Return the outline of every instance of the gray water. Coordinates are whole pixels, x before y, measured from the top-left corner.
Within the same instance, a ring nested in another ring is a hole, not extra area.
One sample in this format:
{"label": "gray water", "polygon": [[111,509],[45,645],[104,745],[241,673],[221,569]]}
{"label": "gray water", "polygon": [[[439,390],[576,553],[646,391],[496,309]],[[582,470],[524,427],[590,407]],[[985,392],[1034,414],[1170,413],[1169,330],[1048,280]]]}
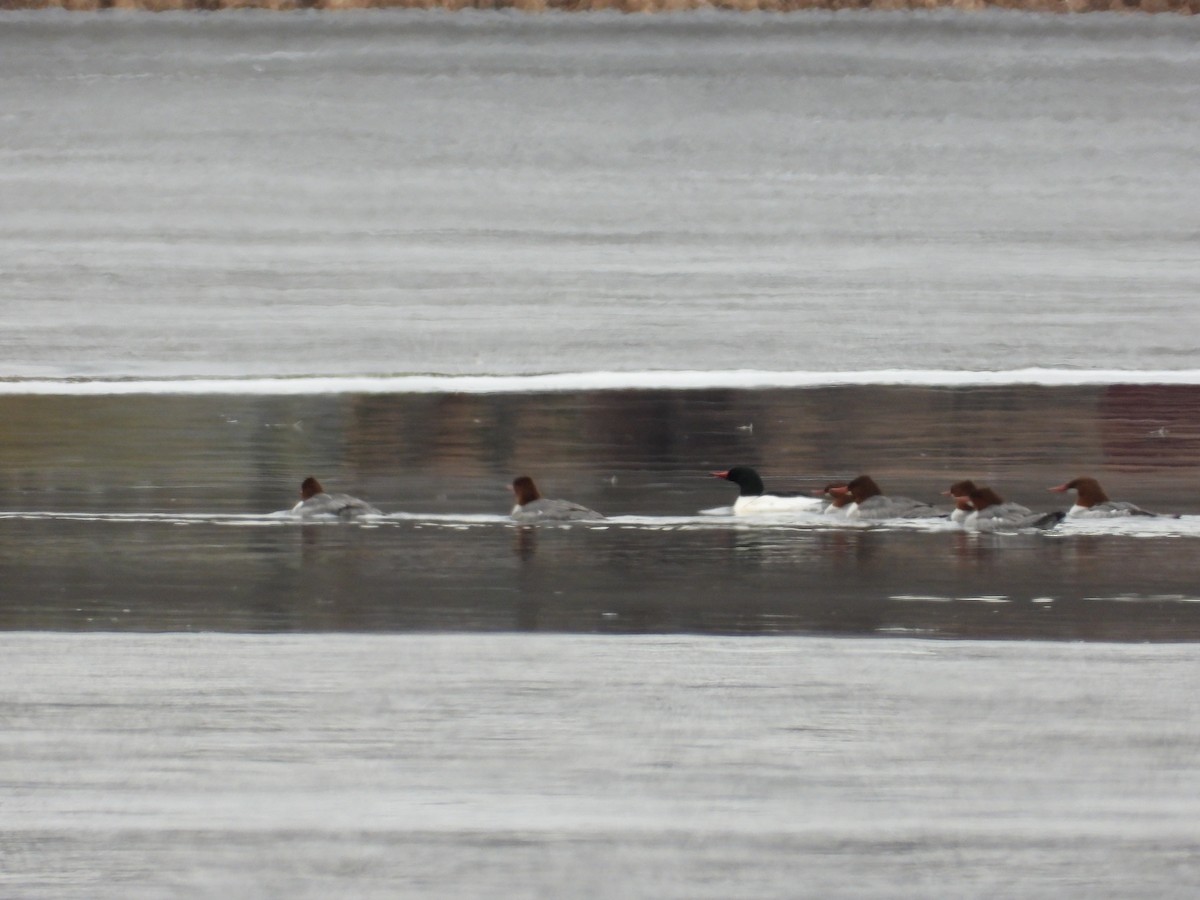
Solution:
{"label": "gray water", "polygon": [[[0,487],[0,581],[5,585],[0,628],[73,630],[332,631],[504,631],[915,634],[943,637],[1087,638],[1134,641],[1200,639],[1200,603],[1194,559],[1200,536],[1200,496],[1195,491],[1200,443],[1200,388],[1192,386],[1072,388],[857,387],[767,391],[657,391],[451,395],[0,397],[7,468]],[[772,490],[809,492],[869,471],[888,492],[945,504],[942,492],[962,477],[992,484],[1008,498],[1039,510],[1064,509],[1070,501],[1045,489],[1084,472],[1163,517],[1065,524],[1047,532],[974,535],[944,520],[855,527],[817,515],[756,522],[728,514],[737,490],[708,473],[737,464],[758,466]],[[567,496],[611,517],[594,525],[520,528],[510,518],[509,480],[532,472],[549,496]],[[361,523],[307,523],[275,515],[294,504],[300,481],[313,472],[331,489],[367,497],[386,515]]]}
{"label": "gray water", "polygon": [[1185,17],[865,14],[608,16],[363,12],[343,14],[66,15],[6,13],[0,31],[0,253],[3,374],[13,376],[492,373],[667,369],[1111,368],[1195,369],[1200,213],[1200,22]]}
{"label": "gray water", "polygon": [[[1197,594],[1200,272],[1200,22],[1181,17],[867,14],[612,16],[409,13],[72,16],[43,12],[0,15],[0,895],[19,897],[634,896],[1193,897],[1197,884]],[[708,471],[753,464],[774,488],[805,491],[867,471],[889,491],[938,502],[950,482],[970,476],[1037,510],[1065,505],[1045,488],[1084,473],[1165,517],[976,536],[939,522],[854,528],[808,519],[746,523],[727,514],[732,491]],[[521,528],[508,520],[508,480],[520,473],[612,517],[589,527]],[[371,522],[304,524],[280,516],[310,473],[383,509]],[[574,387],[549,393],[518,377],[469,395],[445,376],[415,394],[377,375],[567,375]],[[835,374],[940,370],[934,386],[885,377],[848,387]],[[1028,368],[1034,384],[979,386],[969,372]],[[733,369],[781,372],[774,388],[749,385]],[[660,370],[697,372],[664,390]],[[1085,369],[1116,374],[1069,385]]]}
{"label": "gray water", "polygon": [[3,893],[29,898],[429,896],[440,897],[1190,897],[1197,886],[1197,670],[1191,646],[680,637],[374,636],[115,636],[103,641],[70,635],[12,635],[3,640],[4,729],[0,733],[0,777],[5,785]]}

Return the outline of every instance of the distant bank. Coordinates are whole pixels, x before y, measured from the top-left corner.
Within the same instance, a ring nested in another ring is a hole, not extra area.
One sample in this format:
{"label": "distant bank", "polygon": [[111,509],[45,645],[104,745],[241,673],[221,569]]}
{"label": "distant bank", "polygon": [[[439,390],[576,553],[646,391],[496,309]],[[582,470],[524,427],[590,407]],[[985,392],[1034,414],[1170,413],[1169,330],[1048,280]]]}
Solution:
{"label": "distant bank", "polygon": [[609,10],[630,13],[674,12],[701,9],[768,12],[787,12],[811,9],[925,10],[947,8],[971,11],[993,8],[1049,13],[1112,12],[1173,13],[1188,15],[1200,13],[1200,0],[0,0],[0,10],[56,8],[79,11],[111,9],[138,9],[148,11],[262,9],[285,11],[301,9],[333,10],[383,8],[450,9],[510,9],[528,12],[557,11],[579,12]]}

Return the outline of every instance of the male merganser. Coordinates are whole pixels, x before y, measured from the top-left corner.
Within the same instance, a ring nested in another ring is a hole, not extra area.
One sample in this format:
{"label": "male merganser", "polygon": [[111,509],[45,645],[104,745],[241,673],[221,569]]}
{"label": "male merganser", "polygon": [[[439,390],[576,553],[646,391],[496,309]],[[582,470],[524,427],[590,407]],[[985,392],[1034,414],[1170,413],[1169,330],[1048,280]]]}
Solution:
{"label": "male merganser", "polygon": [[953,497],[955,501],[955,508],[950,515],[950,521],[961,525],[973,511],[969,497],[970,492],[976,489],[976,485],[971,480],[964,480],[952,484],[948,490],[943,492],[943,496]]}
{"label": "male merganser", "polygon": [[528,476],[520,476],[512,481],[511,488],[517,501],[510,515],[521,522],[551,521],[570,521],[604,519],[603,515],[579,504],[563,500],[543,498],[532,478]]}
{"label": "male merganser", "polygon": [[968,494],[968,499],[974,511],[969,514],[963,524],[966,528],[981,531],[992,531],[1004,529],[1039,528],[1050,528],[1062,521],[1065,515],[1061,510],[1048,513],[1035,513],[1022,505],[1014,502],[1007,502],[990,487],[973,487]]}
{"label": "male merganser", "polygon": [[1157,514],[1142,509],[1129,501],[1111,501],[1096,479],[1089,477],[1081,477],[1056,487],[1048,488],[1050,492],[1063,493],[1073,490],[1077,492],[1076,502],[1066,513],[1067,518],[1100,518],[1130,516],[1156,516]]}
{"label": "male merganser", "polygon": [[361,515],[381,515],[380,510],[360,499],[344,494],[327,494],[320,482],[314,477],[310,476],[302,482],[300,493],[301,499],[290,512],[303,516],[326,515],[345,517]]}
{"label": "male merganser", "polygon": [[739,486],[741,492],[733,505],[734,515],[780,515],[801,512],[818,512],[824,501],[809,496],[766,494],[762,479],[754,469],[746,466],[736,466],[726,471],[716,471],[709,473],[714,477],[729,481]]}
{"label": "male merganser", "polygon": [[848,482],[846,489],[854,500],[854,505],[848,509],[847,517],[854,519],[870,519],[907,518],[945,516],[944,512],[924,502],[904,497],[891,497],[883,495],[881,489],[869,476],[862,475]]}

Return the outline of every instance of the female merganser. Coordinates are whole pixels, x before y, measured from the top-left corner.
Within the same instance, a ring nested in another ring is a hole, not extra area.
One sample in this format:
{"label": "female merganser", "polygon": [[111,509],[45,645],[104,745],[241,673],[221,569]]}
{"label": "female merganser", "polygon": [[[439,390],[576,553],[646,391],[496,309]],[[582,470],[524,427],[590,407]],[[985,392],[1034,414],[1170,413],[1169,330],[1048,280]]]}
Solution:
{"label": "female merganser", "polygon": [[1130,516],[1154,516],[1158,514],[1141,509],[1129,501],[1111,501],[1096,479],[1089,477],[1081,477],[1056,487],[1048,488],[1050,492],[1063,493],[1073,490],[1077,491],[1076,503],[1065,513],[1068,518],[1100,518]]}
{"label": "female merganser", "polygon": [[320,482],[314,477],[309,476],[302,483],[300,491],[301,500],[290,512],[303,516],[324,515],[347,517],[361,515],[381,515],[380,510],[360,499],[344,494],[327,494]]}
{"label": "female merganser", "polygon": [[883,495],[881,489],[869,476],[861,475],[849,482],[845,488],[854,500],[854,505],[848,509],[847,517],[854,519],[870,519],[907,518],[945,516],[944,512],[924,502],[904,497],[890,497]]}
{"label": "female merganser", "polygon": [[528,476],[520,476],[512,481],[511,488],[517,501],[510,515],[521,522],[551,521],[570,521],[603,519],[604,515],[581,505],[563,500],[543,498],[532,478]]}
{"label": "female merganser", "polygon": [[1065,516],[1064,512],[1034,513],[1022,505],[1012,502],[1007,502],[990,487],[973,487],[968,494],[968,500],[974,511],[969,514],[963,524],[966,528],[981,531],[992,531],[1004,529],[1039,528],[1050,528],[1062,521]]}
{"label": "female merganser", "polygon": [[733,505],[733,514],[738,515],[778,515],[802,512],[818,512],[824,501],[810,496],[766,494],[762,479],[754,469],[746,466],[736,466],[726,471],[716,471],[709,473],[714,477],[729,481],[739,486],[740,490],[739,496]]}
{"label": "female merganser", "polygon": [[829,516],[846,517],[848,510],[853,506],[853,499],[847,489],[846,483],[839,483],[827,484],[820,494],[829,498],[829,503],[823,510],[823,514]]}
{"label": "female merganser", "polygon": [[961,525],[973,511],[969,497],[970,492],[976,489],[976,485],[971,480],[964,480],[952,484],[948,490],[943,492],[943,496],[953,497],[955,501],[955,508],[950,515],[950,521]]}

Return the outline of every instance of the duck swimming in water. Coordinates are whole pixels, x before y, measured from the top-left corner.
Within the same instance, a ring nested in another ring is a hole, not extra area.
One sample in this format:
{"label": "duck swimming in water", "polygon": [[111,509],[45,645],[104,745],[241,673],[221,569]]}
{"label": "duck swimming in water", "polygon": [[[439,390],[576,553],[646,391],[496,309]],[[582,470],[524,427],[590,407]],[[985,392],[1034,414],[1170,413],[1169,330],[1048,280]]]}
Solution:
{"label": "duck swimming in water", "polygon": [[987,487],[973,487],[967,495],[972,511],[962,524],[967,529],[981,531],[1009,530],[1027,528],[1050,528],[1062,521],[1065,515],[1061,510],[1047,513],[1035,513],[1018,503],[1006,501],[992,489]]}
{"label": "duck swimming in water", "polygon": [[964,480],[952,484],[948,490],[943,492],[943,496],[953,497],[956,506],[950,515],[951,522],[962,525],[973,510],[969,497],[970,492],[977,487],[972,480]]}
{"label": "duck swimming in water", "polygon": [[822,511],[824,515],[829,516],[845,518],[849,510],[854,504],[853,498],[850,494],[845,483],[837,482],[826,485],[820,492],[821,496],[828,498],[829,502]]}
{"label": "duck swimming in water", "polygon": [[517,502],[510,515],[521,522],[594,520],[605,518],[602,514],[579,504],[564,500],[543,498],[533,479],[528,476],[519,476],[510,484]]}
{"label": "duck swimming in water", "polygon": [[733,505],[733,515],[783,515],[801,512],[820,512],[824,504],[823,500],[810,496],[775,494],[767,493],[761,477],[755,469],[745,466],[736,466],[725,471],[716,471],[709,473],[714,477],[729,481],[739,486],[739,495]]}
{"label": "duck swimming in water", "polygon": [[343,517],[353,517],[359,515],[381,515],[380,510],[360,499],[341,493],[330,494],[326,492],[320,482],[314,477],[310,476],[302,482],[300,491],[301,501],[290,511],[294,514],[305,516],[325,515]]}
{"label": "duck swimming in water", "polygon": [[895,518],[923,518],[945,516],[945,512],[927,503],[910,498],[886,496],[870,476],[860,475],[848,483],[845,488],[854,501],[854,505],[848,508],[847,517],[853,519],[877,520]]}
{"label": "duck swimming in water", "polygon": [[1051,492],[1064,493],[1073,490],[1077,492],[1077,498],[1074,505],[1066,512],[1066,518],[1106,518],[1130,516],[1157,516],[1158,514],[1144,510],[1129,501],[1111,501],[1096,479],[1089,477],[1080,477],[1061,485],[1047,489]]}

